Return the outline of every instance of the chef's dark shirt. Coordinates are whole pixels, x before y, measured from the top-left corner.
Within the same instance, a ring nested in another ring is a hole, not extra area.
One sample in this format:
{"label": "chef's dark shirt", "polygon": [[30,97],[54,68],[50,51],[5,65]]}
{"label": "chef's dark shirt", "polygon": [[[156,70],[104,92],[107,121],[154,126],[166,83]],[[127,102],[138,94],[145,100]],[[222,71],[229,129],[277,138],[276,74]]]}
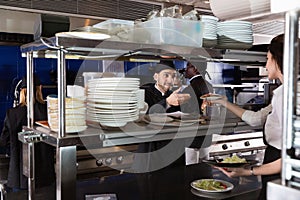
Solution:
{"label": "chef's dark shirt", "polygon": [[168,90],[168,91],[164,93],[164,95],[157,89],[155,87],[155,83],[150,83],[145,85],[144,84],[141,88],[141,89],[145,89],[145,102],[148,104],[149,108],[147,113],[159,113],[172,112],[180,110],[180,107],[178,106],[170,106],[168,109],[166,99],[171,95],[173,91]]}
{"label": "chef's dark shirt", "polygon": [[[0,138],[0,146],[9,146],[10,152],[10,157],[8,177],[8,181],[7,186],[13,188],[26,189],[28,185],[27,177],[23,175],[23,168],[22,143],[18,139],[18,133],[22,131],[22,127],[27,125],[27,106],[19,106],[7,110],[6,115],[4,122],[4,126]],[[55,179],[54,166],[54,148],[42,142],[35,144],[35,163],[36,185],[37,187],[42,186],[49,185],[53,183]],[[46,104],[37,103],[34,104],[34,118],[36,121],[43,120],[47,120],[47,109]]]}
{"label": "chef's dark shirt", "polygon": [[[205,94],[214,92],[213,91],[213,88],[211,84],[207,81],[200,75],[199,75],[195,77],[190,81],[190,85],[183,90],[182,93],[186,93],[190,94],[191,98],[187,103],[182,105],[181,107],[181,111],[187,113],[195,113],[202,114],[201,106],[203,102],[203,101],[200,97]],[[198,104],[198,108],[194,106]]]}

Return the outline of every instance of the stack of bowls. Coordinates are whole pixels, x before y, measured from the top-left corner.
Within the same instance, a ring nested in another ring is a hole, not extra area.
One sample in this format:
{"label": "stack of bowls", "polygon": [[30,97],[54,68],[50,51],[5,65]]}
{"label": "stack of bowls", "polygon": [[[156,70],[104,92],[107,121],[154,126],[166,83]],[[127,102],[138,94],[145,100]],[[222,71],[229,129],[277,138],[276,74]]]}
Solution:
{"label": "stack of bowls", "polygon": [[[83,131],[87,128],[86,123],[85,114],[86,110],[85,105],[85,99],[84,97],[80,98],[79,97],[75,98],[66,98],[65,101],[66,108],[65,109],[65,115],[66,121],[65,119],[66,133],[79,132]],[[58,125],[59,120],[58,111],[58,100],[57,95],[48,95],[47,98],[48,124],[49,124],[51,130],[57,132],[59,128]]]}

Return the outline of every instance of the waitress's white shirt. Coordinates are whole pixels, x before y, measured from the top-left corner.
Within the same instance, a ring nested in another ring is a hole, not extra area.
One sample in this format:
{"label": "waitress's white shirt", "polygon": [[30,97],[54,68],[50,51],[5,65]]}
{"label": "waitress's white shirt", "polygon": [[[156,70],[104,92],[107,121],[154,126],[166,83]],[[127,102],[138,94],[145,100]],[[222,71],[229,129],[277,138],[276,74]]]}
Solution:
{"label": "waitress's white shirt", "polygon": [[273,95],[271,103],[272,105],[272,110],[271,114],[268,115],[265,126],[265,133],[266,141],[272,146],[278,149],[282,149],[282,143],[283,123],[283,85],[282,85],[273,91]]}
{"label": "waitress's white shirt", "polygon": [[244,121],[251,126],[258,126],[262,125],[266,122],[267,116],[271,113],[272,109],[272,104],[267,105],[269,106],[262,108],[261,110],[254,112],[256,111],[247,110],[243,113],[242,118],[243,122]]}

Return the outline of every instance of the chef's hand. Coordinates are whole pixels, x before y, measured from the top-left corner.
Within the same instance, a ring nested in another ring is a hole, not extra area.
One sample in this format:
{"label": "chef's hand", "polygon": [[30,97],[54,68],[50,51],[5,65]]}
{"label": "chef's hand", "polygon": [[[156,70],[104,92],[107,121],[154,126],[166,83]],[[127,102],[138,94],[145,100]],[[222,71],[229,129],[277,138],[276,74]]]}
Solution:
{"label": "chef's hand", "polygon": [[177,106],[178,106],[186,102],[191,98],[190,94],[179,93],[181,89],[180,87],[179,89],[175,90],[166,100],[168,105]]}
{"label": "chef's hand", "polygon": [[213,167],[219,170],[225,174],[227,176],[231,178],[233,177],[246,176],[250,176],[251,174],[251,173],[250,169],[240,168],[229,168]]}

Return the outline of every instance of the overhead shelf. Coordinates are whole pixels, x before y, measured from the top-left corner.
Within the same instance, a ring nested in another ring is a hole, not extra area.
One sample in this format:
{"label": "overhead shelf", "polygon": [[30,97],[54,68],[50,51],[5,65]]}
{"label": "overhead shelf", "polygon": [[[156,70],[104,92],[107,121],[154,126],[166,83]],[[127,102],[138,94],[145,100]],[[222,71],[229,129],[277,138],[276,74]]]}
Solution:
{"label": "overhead shelf", "polygon": [[240,50],[231,50],[195,47],[186,46],[170,45],[145,44],[139,43],[106,40],[95,40],[78,38],[68,37],[60,37],[57,36],[45,39],[20,46],[24,57],[26,52],[33,52],[34,57],[45,58],[57,58],[57,49],[64,49],[66,54],[66,59],[113,59],[126,60],[132,58],[143,58],[143,61],[158,59],[195,59],[216,62],[237,63],[250,65],[252,64],[257,65],[263,65],[266,61],[266,52],[259,52]]}

